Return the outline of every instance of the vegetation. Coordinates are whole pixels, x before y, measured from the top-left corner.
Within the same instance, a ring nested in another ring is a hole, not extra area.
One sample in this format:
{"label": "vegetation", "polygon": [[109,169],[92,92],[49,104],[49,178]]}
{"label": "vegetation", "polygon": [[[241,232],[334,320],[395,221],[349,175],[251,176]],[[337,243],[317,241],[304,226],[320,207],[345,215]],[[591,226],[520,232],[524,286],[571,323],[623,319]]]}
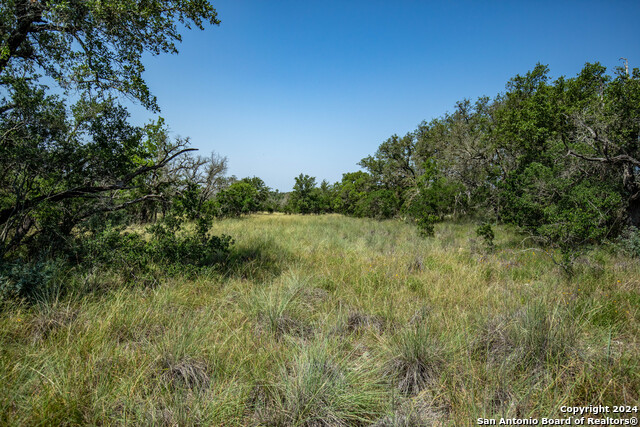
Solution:
{"label": "vegetation", "polygon": [[0,420],[3,424],[266,425],[400,425],[467,424],[472,418],[558,416],[561,405],[637,405],[640,399],[639,352],[640,160],[640,70],[617,69],[610,73],[598,63],[586,64],[578,76],[551,81],[548,67],[541,65],[511,79],[501,95],[457,102],[453,112],[419,125],[415,131],[390,137],[359,163],[361,171],[349,172],[334,184],[300,173],[291,192],[272,191],[260,177],[226,177],[227,159],[216,154],[196,156],[187,139],[171,140],[162,117],[144,126],[133,126],[119,99],[124,96],[157,113],[159,107],[142,78],[144,54],[176,53],[181,29],[220,23],[209,1],[52,1],[10,0],[0,4],[0,379]]}
{"label": "vegetation", "polygon": [[[560,77],[551,83],[548,67],[539,64],[525,75],[517,75],[506,84],[506,91],[492,99],[483,96],[474,102],[466,100],[457,103],[454,112],[428,122],[421,123],[416,130],[401,137],[394,135],[382,143],[374,155],[363,158],[359,165],[365,170],[344,174],[341,183],[316,185],[315,178],[300,174],[284,210],[303,214],[333,212],[359,217],[408,219],[416,224],[424,236],[432,236],[434,224],[448,218],[465,218],[494,223],[512,224],[539,246],[561,250],[556,260],[570,275],[573,262],[584,250],[600,243],[631,235],[638,226],[640,193],[637,182],[640,178],[639,128],[640,71],[619,68],[610,76],[603,66],[588,63],[575,78]],[[490,244],[489,228],[481,229]]]}
{"label": "vegetation", "polygon": [[0,391],[1,423],[11,425],[52,424],[275,425],[466,425],[478,417],[527,417],[558,416],[561,405],[636,405],[640,399],[638,281],[640,270],[636,261],[603,247],[577,259],[574,278],[567,280],[544,252],[523,250],[521,237],[511,229],[494,225],[494,249],[488,253],[473,224],[436,223],[433,238],[424,240],[410,224],[329,215],[313,216],[260,214],[241,219],[227,219],[214,223],[212,234],[228,233],[237,239],[226,257],[227,265],[193,276],[181,266],[172,276],[160,275],[157,282],[139,280],[98,269],[57,278],[71,286],[66,296],[29,306],[7,301],[0,316],[0,373],[4,386]]}
{"label": "vegetation", "polygon": [[[144,53],[177,53],[176,44],[181,38],[177,24],[202,28],[205,23],[217,24],[216,13],[209,3],[203,0],[151,2],[122,1],[116,2],[84,1],[52,2],[9,0],[0,5],[0,252],[0,258],[38,258],[42,243],[58,242],[46,245],[58,252],[75,227],[100,214],[123,210],[140,203],[166,199],[165,191],[180,168],[179,158],[193,149],[188,148],[188,140],[170,141],[162,119],[143,127],[128,124],[128,112],[116,100],[122,94],[155,112],[159,108],[142,77],[144,67],[141,60]],[[50,82],[58,86],[55,91]]]}

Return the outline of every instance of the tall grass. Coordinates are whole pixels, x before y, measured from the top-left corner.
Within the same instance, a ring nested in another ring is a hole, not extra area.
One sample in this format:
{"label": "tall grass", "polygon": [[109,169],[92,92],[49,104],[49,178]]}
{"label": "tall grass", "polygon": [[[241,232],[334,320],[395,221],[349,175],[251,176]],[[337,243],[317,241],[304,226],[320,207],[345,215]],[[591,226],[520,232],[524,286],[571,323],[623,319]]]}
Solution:
{"label": "tall grass", "polygon": [[4,303],[0,316],[0,423],[8,425],[339,425],[469,425],[476,417],[520,417],[559,416],[560,405],[638,405],[640,385],[640,268],[638,261],[600,249],[579,259],[569,280],[543,252],[530,249],[516,234],[498,227],[491,252],[478,240],[473,224],[444,223],[436,226],[434,238],[422,239],[411,225],[396,221],[381,222],[337,216],[271,215],[219,221],[211,233],[232,235],[236,242],[224,265],[200,275],[173,273],[153,285],[120,282],[117,277],[96,271],[85,277],[70,277],[78,291],[34,305]]}

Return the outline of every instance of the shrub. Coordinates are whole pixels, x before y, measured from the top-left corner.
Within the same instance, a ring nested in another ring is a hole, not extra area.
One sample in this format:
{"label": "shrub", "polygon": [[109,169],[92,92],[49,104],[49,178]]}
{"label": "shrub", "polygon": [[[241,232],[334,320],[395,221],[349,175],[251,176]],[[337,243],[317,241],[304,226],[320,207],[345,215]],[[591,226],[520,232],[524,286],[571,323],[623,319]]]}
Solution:
{"label": "shrub", "polygon": [[640,230],[634,227],[630,227],[626,229],[618,239],[617,245],[623,252],[632,257],[636,258],[640,258]]}
{"label": "shrub", "polygon": [[486,247],[490,250],[494,248],[494,241],[495,235],[491,225],[487,223],[484,223],[476,228],[476,235],[483,238]]}
{"label": "shrub", "polygon": [[55,292],[59,289],[59,282],[57,279],[56,274],[61,267],[60,261],[44,261],[28,262],[21,260],[16,260],[12,262],[0,262],[0,300],[12,299],[16,298],[30,300],[46,297],[46,295]]}
{"label": "shrub", "polygon": [[194,265],[200,267],[214,264],[223,260],[233,242],[232,238],[226,235],[218,236],[208,236],[208,224],[206,219],[201,219],[196,223],[196,232],[180,232],[180,224],[176,227],[170,219],[165,223],[159,223],[151,227],[152,237],[146,248],[146,253],[153,262],[160,264]]}
{"label": "shrub", "polygon": [[417,219],[416,223],[418,227],[420,235],[424,237],[430,237],[434,235],[434,226],[439,220],[438,216],[431,214],[422,213]]}

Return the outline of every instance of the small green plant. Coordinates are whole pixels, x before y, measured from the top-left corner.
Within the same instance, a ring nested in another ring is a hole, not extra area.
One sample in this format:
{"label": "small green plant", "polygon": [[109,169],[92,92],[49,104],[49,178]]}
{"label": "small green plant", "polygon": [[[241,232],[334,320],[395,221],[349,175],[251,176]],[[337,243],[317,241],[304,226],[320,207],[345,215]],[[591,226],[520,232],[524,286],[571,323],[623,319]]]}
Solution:
{"label": "small green plant", "polygon": [[625,253],[635,258],[640,258],[640,230],[635,227],[630,227],[624,231],[618,240],[618,247]]}
{"label": "small green plant", "polygon": [[430,237],[434,236],[434,225],[440,220],[436,215],[428,214],[423,214],[418,218],[416,222],[419,230],[419,234],[423,237]]}
{"label": "small green plant", "polygon": [[56,277],[56,273],[62,268],[61,262],[48,260],[42,261],[28,262],[20,260],[10,262],[0,262],[0,300],[13,299],[24,299],[29,301],[44,298],[49,294],[54,293],[58,290],[59,282]]}
{"label": "small green plant", "polygon": [[494,232],[490,224],[487,223],[483,223],[477,227],[475,231],[477,236],[482,238],[487,249],[492,250],[496,247],[494,241],[495,236]]}

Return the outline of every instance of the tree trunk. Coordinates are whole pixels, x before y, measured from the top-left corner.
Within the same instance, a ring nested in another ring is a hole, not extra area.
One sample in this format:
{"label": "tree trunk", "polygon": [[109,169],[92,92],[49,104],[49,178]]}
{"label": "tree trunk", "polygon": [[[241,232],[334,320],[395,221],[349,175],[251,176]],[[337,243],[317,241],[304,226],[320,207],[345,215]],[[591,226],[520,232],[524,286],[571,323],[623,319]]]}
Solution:
{"label": "tree trunk", "polygon": [[640,197],[635,199],[631,199],[627,207],[627,213],[629,220],[630,224],[635,227],[640,229]]}
{"label": "tree trunk", "polygon": [[626,191],[631,195],[628,202],[627,209],[627,213],[629,221],[634,227],[640,228],[640,190],[637,183],[633,165],[625,163],[623,171],[623,183]]}

